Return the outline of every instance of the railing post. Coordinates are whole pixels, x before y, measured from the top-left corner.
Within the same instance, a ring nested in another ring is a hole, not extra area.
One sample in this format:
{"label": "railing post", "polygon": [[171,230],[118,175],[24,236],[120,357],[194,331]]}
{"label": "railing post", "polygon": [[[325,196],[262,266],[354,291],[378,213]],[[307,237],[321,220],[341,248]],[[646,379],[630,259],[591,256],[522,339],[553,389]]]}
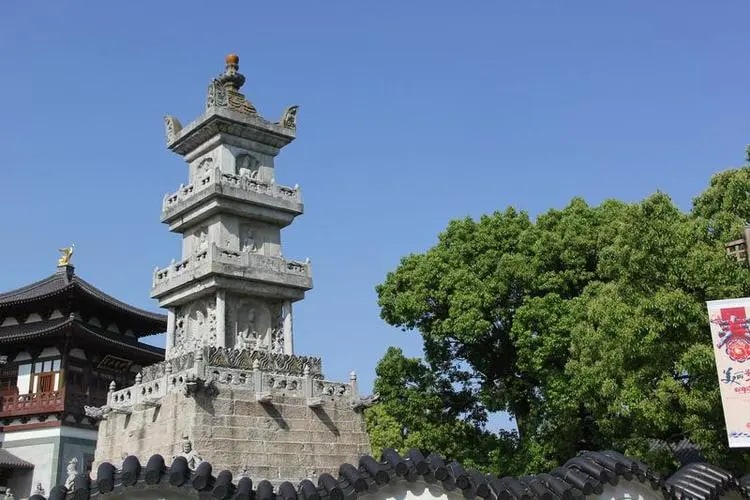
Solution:
{"label": "railing post", "polygon": [[304,395],[308,400],[313,397],[313,381],[310,375],[310,370],[309,365],[305,364],[303,370]]}
{"label": "railing post", "polygon": [[351,398],[353,401],[357,400],[359,395],[358,391],[358,387],[357,376],[355,371],[351,371],[350,374],[350,384]]}
{"label": "railing post", "polygon": [[259,362],[256,358],[252,363],[253,375],[254,389],[256,394],[262,393],[262,374]]}
{"label": "railing post", "polygon": [[116,388],[116,384],[114,380],[113,379],[109,385],[109,390],[107,394],[107,405],[110,406],[112,405],[112,400],[113,394]]}

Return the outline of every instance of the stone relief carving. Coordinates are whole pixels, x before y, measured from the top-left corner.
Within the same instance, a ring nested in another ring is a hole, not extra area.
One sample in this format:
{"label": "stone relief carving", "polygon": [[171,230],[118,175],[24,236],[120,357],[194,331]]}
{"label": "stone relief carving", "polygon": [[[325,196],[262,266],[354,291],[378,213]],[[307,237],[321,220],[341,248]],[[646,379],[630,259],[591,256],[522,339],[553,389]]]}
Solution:
{"label": "stone relief carving", "polygon": [[202,346],[216,344],[216,315],[214,298],[199,300],[175,311],[175,331],[173,347],[169,354],[174,356],[193,351]]}
{"label": "stone relief carving", "polygon": [[248,177],[251,179],[256,179],[258,175],[260,164],[259,160],[250,154],[242,153],[235,158],[235,175]]}
{"label": "stone relief carving", "polygon": [[222,107],[248,114],[256,115],[258,110],[248,101],[244,95],[236,90],[227,87],[216,79],[209,84],[206,103],[206,108],[215,107]]}
{"label": "stone relief carving", "polygon": [[273,353],[269,351],[255,350],[241,350],[223,347],[209,347],[205,358],[210,366],[248,370],[252,370],[256,362],[258,369],[264,371],[281,373],[300,376],[304,376],[306,367],[309,375],[313,378],[322,378],[321,368],[321,359],[317,357]]}
{"label": "stone relief carving", "polygon": [[186,352],[189,350],[187,344],[187,336],[186,319],[181,307],[175,310],[175,326],[172,350],[176,353]]}
{"label": "stone relief carving", "polygon": [[271,334],[271,351],[274,353],[284,353],[285,339],[285,320],[288,313],[284,304],[278,305],[278,313],[274,321],[274,325]]}
{"label": "stone relief carving", "polygon": [[208,247],[208,228],[204,226],[198,229],[195,234],[196,238],[195,252],[199,251],[204,250]]}
{"label": "stone relief carving", "polygon": [[70,491],[72,491],[75,483],[75,479],[78,474],[78,459],[74,456],[68,463],[66,467],[66,473],[67,475],[65,483],[65,487]]}
{"label": "stone relief carving", "polygon": [[297,112],[300,106],[296,105],[287,107],[282,114],[281,120],[279,123],[282,127],[294,130],[296,127],[296,122]]}
{"label": "stone relief carving", "polygon": [[243,324],[237,335],[237,347],[241,349],[255,349],[257,342],[258,332],[256,328],[255,313],[255,309],[250,307],[249,311],[244,311],[247,315]]}
{"label": "stone relief carving", "polygon": [[168,144],[174,141],[177,135],[181,130],[182,126],[178,119],[170,115],[166,115],[164,118],[165,123],[166,137]]}
{"label": "stone relief carving", "polygon": [[199,173],[209,173],[213,167],[213,158],[209,157],[207,157],[200,161],[197,168],[196,172]]}
{"label": "stone relief carving", "polygon": [[260,349],[267,348],[270,343],[271,317],[267,305],[251,299],[238,297],[233,297],[229,302],[228,327],[234,335],[236,348],[243,349]]}
{"label": "stone relief carving", "polygon": [[250,252],[254,253],[257,252],[262,244],[259,240],[257,232],[249,225],[243,225],[241,228],[241,250],[245,252]]}

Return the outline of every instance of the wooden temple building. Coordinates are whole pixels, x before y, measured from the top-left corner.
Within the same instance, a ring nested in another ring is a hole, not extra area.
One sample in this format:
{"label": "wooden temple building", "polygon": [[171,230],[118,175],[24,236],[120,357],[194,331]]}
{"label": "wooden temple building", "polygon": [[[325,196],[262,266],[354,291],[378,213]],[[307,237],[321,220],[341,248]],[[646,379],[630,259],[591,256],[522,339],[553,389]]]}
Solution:
{"label": "wooden temple building", "polygon": [[142,367],[164,360],[164,350],[141,342],[140,337],[166,332],[167,316],[136,308],[113,298],[77,276],[70,262],[72,248],[64,250],[55,273],[44,279],[0,295],[0,494],[9,487],[17,499],[48,490],[65,478],[72,468],[83,474],[92,462],[96,443],[98,422],[86,416],[84,406],[100,406],[106,403],[108,388],[113,381],[119,387],[131,385]]}

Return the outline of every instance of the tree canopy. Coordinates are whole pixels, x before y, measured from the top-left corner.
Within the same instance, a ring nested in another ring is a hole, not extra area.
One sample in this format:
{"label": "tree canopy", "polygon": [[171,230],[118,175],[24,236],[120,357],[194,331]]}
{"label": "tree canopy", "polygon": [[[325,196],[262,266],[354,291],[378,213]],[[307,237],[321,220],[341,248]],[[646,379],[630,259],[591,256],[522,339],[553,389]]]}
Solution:
{"label": "tree canopy", "polygon": [[[728,449],[706,311],[706,300],[750,295],[750,267],[728,257],[723,243],[740,237],[750,214],[750,167],[716,174],[688,213],[679,210],[667,195],[659,192],[635,204],[611,200],[594,207],[577,197],[561,210],[552,209],[532,220],[527,213],[511,208],[478,218],[451,221],[428,252],[406,256],[377,289],[382,318],[392,325],[419,332],[424,342],[424,360],[405,358],[399,349],[390,348],[377,367],[376,389],[383,403],[368,410],[367,421],[373,447],[416,448],[445,455],[498,474],[519,474],[551,469],[582,449],[616,449],[667,468],[671,461],[662,444],[685,436],[701,447],[708,460],[730,467],[740,467],[748,456]],[[486,431],[487,414],[500,411],[509,413],[517,425],[517,432]]]}

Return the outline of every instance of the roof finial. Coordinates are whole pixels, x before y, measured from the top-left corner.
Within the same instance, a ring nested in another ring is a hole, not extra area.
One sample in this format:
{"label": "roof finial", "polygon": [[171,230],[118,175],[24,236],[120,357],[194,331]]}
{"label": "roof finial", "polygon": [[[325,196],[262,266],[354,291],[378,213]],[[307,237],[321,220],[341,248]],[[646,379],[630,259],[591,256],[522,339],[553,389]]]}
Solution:
{"label": "roof finial", "polygon": [[69,247],[59,249],[59,252],[61,252],[61,256],[59,257],[57,267],[66,267],[71,265],[70,263],[72,256],[74,252],[74,243]]}
{"label": "roof finial", "polygon": [[225,86],[234,90],[239,90],[245,82],[245,77],[239,71],[239,56],[235,54],[230,54],[225,57],[226,66],[224,73],[217,78],[218,81]]}

